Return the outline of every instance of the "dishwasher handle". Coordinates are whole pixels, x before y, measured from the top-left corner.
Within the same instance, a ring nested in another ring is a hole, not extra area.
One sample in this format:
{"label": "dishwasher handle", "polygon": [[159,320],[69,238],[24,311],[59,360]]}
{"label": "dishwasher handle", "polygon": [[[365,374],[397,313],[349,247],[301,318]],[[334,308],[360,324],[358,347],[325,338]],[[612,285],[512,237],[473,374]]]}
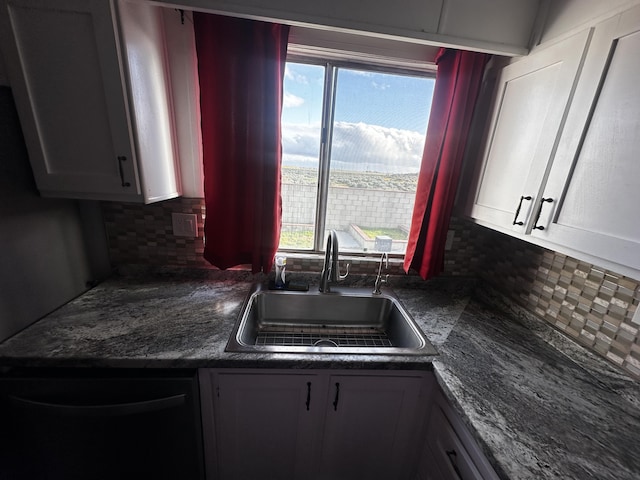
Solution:
{"label": "dishwasher handle", "polygon": [[81,417],[105,417],[110,416],[114,417],[153,412],[184,405],[186,401],[186,394],[180,394],[171,396],[136,402],[112,404],[90,405],[75,405],[44,402],[10,395],[8,397],[13,404],[25,408],[36,409],[61,415]]}

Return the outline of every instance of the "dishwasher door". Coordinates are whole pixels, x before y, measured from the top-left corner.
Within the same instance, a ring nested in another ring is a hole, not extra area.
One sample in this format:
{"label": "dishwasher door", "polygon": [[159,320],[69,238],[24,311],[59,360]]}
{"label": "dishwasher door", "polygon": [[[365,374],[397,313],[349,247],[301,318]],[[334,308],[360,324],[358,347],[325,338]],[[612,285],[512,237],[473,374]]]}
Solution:
{"label": "dishwasher door", "polygon": [[196,373],[161,376],[148,374],[117,376],[110,372],[96,377],[78,376],[66,377],[34,376],[26,378],[0,378],[0,478],[16,480],[61,479],[171,479],[200,480],[204,478],[198,387]]}

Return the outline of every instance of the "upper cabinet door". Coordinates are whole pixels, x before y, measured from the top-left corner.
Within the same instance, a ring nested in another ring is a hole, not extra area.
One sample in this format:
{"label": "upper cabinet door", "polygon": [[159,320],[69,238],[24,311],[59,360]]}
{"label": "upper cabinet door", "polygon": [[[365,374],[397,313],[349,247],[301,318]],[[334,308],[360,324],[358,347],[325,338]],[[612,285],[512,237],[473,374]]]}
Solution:
{"label": "upper cabinet door", "polygon": [[596,26],[593,40],[558,149],[556,158],[544,191],[545,201],[532,235],[611,261],[620,266],[616,271],[633,274],[626,269],[640,270],[640,160],[640,86],[640,6]]}
{"label": "upper cabinet door", "polygon": [[3,0],[0,15],[3,49],[37,185],[43,196],[64,196],[106,199],[139,200],[141,194],[127,106],[111,1],[68,0],[52,2],[44,0]]}
{"label": "upper cabinet door", "polygon": [[476,176],[478,184],[471,208],[471,217],[503,229],[512,229],[523,234],[545,176],[579,72],[591,31],[585,31],[566,40],[537,52],[503,68],[497,79],[490,121],[486,131],[480,168]]}

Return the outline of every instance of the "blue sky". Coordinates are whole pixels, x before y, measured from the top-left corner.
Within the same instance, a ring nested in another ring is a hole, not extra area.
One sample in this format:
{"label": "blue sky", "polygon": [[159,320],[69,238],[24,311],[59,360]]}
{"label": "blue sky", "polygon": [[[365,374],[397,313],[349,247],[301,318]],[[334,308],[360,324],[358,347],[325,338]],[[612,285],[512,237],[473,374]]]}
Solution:
{"label": "blue sky", "polygon": [[[421,155],[433,90],[433,79],[345,69],[339,69],[332,157],[332,168],[393,172],[417,172]],[[322,94],[324,79],[324,68],[320,66],[288,63],[285,76],[283,109],[282,113],[284,165],[311,166],[317,159],[319,144],[319,128],[322,111]]]}

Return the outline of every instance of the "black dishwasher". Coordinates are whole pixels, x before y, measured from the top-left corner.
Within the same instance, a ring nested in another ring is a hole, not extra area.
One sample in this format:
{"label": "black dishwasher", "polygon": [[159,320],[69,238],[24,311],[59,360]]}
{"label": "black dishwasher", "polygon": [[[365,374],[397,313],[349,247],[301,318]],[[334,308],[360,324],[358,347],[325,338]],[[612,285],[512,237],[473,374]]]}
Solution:
{"label": "black dishwasher", "polygon": [[172,371],[167,372],[107,370],[103,371],[86,370],[83,374],[71,369],[62,375],[59,370],[0,377],[0,480],[106,479],[162,479],[201,480],[204,476],[198,385],[196,372]]}

